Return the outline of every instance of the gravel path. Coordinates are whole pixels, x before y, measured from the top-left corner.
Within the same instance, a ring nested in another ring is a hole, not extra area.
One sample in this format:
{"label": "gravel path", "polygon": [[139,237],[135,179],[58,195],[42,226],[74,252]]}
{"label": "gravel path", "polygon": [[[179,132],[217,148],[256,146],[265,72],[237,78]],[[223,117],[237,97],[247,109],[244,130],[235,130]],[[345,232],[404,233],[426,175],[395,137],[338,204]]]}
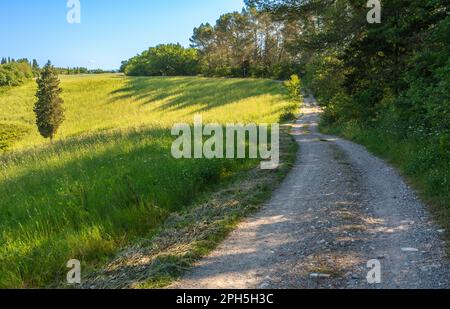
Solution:
{"label": "gravel path", "polygon": [[[308,98],[304,110],[304,115],[295,125],[294,134],[301,147],[296,166],[281,186],[260,212],[244,221],[211,255],[200,261],[184,279],[171,287],[176,288],[388,288],[449,288],[449,262],[445,253],[445,244],[442,239],[444,231],[433,223],[425,207],[392,167],[367,152],[364,148],[351,142],[318,133],[319,110],[314,106],[314,99]],[[366,278],[369,271],[367,261],[377,259],[381,265],[381,283],[369,284]]]}

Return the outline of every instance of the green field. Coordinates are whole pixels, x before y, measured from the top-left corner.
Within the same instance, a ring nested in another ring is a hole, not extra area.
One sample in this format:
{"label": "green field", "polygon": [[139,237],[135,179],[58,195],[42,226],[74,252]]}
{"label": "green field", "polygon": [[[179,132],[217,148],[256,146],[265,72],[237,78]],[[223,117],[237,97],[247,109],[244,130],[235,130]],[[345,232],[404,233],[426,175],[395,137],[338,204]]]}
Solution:
{"label": "green field", "polygon": [[270,123],[277,122],[284,113],[295,111],[296,103],[289,100],[281,83],[267,80],[216,79],[179,77],[173,78],[130,78],[120,75],[60,76],[66,112],[66,119],[53,144],[39,136],[34,124],[33,106],[36,87],[34,82],[0,91],[0,145],[4,145],[0,158],[0,287],[42,287],[61,283],[65,278],[67,260],[75,258],[82,261],[84,269],[91,270],[100,267],[120,250],[140,238],[149,236],[154,229],[161,225],[169,214],[184,209],[201,194],[214,188],[224,180],[238,172],[255,167],[259,162],[251,160],[174,160],[169,151],[174,138],[170,134],[171,126],[178,121],[192,123],[195,113],[203,114],[204,122],[243,122]]}

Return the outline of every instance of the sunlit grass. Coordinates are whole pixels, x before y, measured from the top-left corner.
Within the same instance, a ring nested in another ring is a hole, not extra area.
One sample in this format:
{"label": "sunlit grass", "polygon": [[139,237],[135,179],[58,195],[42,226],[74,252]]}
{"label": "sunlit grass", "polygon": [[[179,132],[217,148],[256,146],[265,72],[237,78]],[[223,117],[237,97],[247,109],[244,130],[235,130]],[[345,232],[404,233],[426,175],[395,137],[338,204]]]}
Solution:
{"label": "sunlit grass", "polygon": [[21,133],[6,141],[10,149],[0,157],[0,287],[40,287],[59,283],[65,279],[67,261],[74,258],[82,261],[84,270],[88,271],[104,262],[119,250],[137,238],[144,237],[161,224],[170,213],[184,209],[201,193],[213,188],[223,180],[236,172],[249,169],[257,165],[256,160],[175,160],[170,154],[171,143],[170,128],[176,122],[192,122],[196,113],[202,114],[205,122],[231,123],[236,122],[274,123],[285,113],[295,110],[295,102],[289,101],[281,84],[273,81],[256,80],[191,78],[131,78],[112,74],[95,76],[61,76],[66,112],[66,119],[53,145],[39,136],[34,125],[33,107],[35,87],[34,82],[15,88],[4,90],[0,93],[0,128],[20,128]]}
{"label": "sunlit grass", "polygon": [[[115,74],[92,76],[61,76],[66,112],[66,120],[55,138],[60,140],[83,133],[112,129],[146,126],[171,127],[174,122],[193,122],[193,118],[196,113],[201,113],[205,122],[248,122],[271,123],[278,121],[280,110],[291,107],[284,97],[284,90],[280,83],[268,80],[217,79],[190,77],[145,78],[131,78]],[[35,99],[36,86],[33,81],[23,86],[14,88],[0,94],[0,127],[5,124],[17,124],[25,127],[29,132],[28,136],[13,144],[12,149],[18,149],[46,143],[39,135],[34,124],[33,106]]]}

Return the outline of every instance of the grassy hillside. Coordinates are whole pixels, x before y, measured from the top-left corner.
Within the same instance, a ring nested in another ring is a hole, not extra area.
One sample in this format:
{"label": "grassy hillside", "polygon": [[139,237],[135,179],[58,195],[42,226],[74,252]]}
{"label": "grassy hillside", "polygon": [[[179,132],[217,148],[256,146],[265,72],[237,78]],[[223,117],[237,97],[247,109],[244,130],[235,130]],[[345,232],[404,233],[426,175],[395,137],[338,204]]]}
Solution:
{"label": "grassy hillside", "polygon": [[213,188],[222,181],[240,171],[247,170],[257,165],[256,160],[174,160],[170,154],[171,143],[170,128],[174,122],[192,122],[195,113],[202,113],[205,122],[277,122],[282,114],[294,110],[296,104],[286,98],[285,91],[280,83],[266,80],[256,80],[189,78],[131,78],[111,74],[95,76],[65,76],[61,78],[66,111],[66,120],[57,137],[57,141],[53,146],[39,136],[34,125],[33,107],[35,87],[34,81],[19,87],[3,90],[0,95],[0,143],[6,151],[0,157],[0,287],[40,287],[58,283],[65,279],[65,263],[73,257],[82,261],[84,270],[88,271],[102,264],[120,249],[141,237],[146,237],[172,213],[186,207],[202,193]]}
{"label": "grassy hillside", "polygon": [[[94,76],[61,76],[66,112],[66,120],[58,134],[56,139],[64,139],[84,133],[90,133],[102,130],[145,126],[168,127],[175,122],[192,122],[195,113],[202,113],[205,122],[217,121],[223,123],[230,121],[259,122],[271,123],[278,120],[280,110],[289,107],[283,97],[283,89],[277,82],[265,80],[215,79],[185,77],[163,78],[130,78],[119,75],[110,74]],[[9,89],[0,93],[0,129],[14,124],[29,131],[28,135],[12,146],[13,150],[47,143],[39,135],[34,125],[33,105],[35,100],[36,85],[33,81],[23,86]]]}

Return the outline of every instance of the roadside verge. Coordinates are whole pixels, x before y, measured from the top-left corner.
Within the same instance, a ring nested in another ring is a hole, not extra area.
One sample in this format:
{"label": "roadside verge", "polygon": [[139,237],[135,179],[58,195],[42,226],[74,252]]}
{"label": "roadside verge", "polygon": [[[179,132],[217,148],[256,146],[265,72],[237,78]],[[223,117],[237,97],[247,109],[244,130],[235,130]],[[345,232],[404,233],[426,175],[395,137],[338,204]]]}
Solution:
{"label": "roadside verge", "polygon": [[182,212],[172,214],[161,228],[148,239],[142,239],[139,243],[123,252],[111,263],[104,269],[89,276],[81,287],[87,289],[97,288],[104,289],[131,288],[164,288],[184,275],[189,268],[198,260],[207,255],[219,245],[241,220],[260,209],[264,202],[268,199],[290,170],[295,163],[298,145],[290,134],[291,125],[281,126],[280,133],[280,164],[277,170],[262,170],[258,168],[237,174],[218,192],[206,194],[193,205]]}

